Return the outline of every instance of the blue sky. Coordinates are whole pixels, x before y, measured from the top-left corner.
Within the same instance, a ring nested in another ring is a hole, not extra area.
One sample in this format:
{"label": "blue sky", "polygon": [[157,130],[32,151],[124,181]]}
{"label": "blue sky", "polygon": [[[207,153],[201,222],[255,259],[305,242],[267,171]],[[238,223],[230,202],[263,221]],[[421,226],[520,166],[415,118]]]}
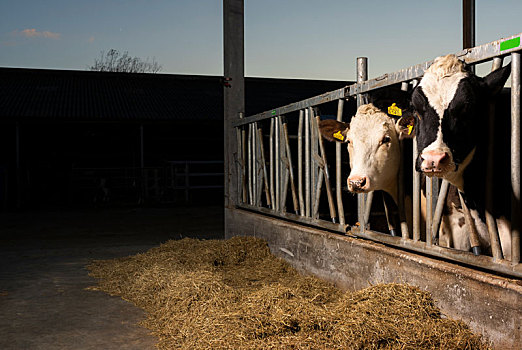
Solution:
{"label": "blue sky", "polygon": [[[432,59],[439,55],[458,51],[462,46],[461,0],[403,0],[399,1],[381,0],[354,1],[348,0],[245,0],[245,68],[247,76],[344,80],[355,80],[355,61],[358,56],[368,56],[370,78]],[[82,0],[0,0],[0,66],[84,70],[104,51],[113,48],[141,58],[153,57],[163,66],[162,73],[214,75],[223,75],[222,42],[222,0],[216,0]],[[476,1],[476,43],[480,44],[522,32],[522,0]]]}

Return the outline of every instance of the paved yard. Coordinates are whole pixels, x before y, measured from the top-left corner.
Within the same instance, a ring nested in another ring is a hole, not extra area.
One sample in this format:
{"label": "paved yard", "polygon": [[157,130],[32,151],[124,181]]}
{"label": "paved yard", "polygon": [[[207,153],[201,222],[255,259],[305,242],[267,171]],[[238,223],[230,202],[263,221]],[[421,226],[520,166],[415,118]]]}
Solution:
{"label": "paved yard", "polygon": [[137,324],[144,316],[141,310],[117,297],[112,297],[100,292],[85,290],[88,286],[94,285],[95,281],[87,275],[86,265],[93,259],[106,259],[130,255],[144,251],[165,241],[182,237],[223,238],[223,207],[199,207],[124,209],[111,209],[80,211],[8,213],[0,213],[0,349],[150,349],[154,349],[155,338]]}

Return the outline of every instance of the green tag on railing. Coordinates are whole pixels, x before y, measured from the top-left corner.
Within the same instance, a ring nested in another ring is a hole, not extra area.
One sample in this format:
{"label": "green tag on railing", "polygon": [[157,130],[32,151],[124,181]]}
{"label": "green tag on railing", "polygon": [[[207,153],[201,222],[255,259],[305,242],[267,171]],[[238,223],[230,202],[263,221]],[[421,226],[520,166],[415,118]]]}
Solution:
{"label": "green tag on railing", "polygon": [[276,110],[272,110],[271,114],[274,115],[276,115]]}
{"label": "green tag on railing", "polygon": [[509,39],[504,41],[500,43],[500,50],[501,52],[507,50],[520,46],[520,37],[514,37],[516,38]]}

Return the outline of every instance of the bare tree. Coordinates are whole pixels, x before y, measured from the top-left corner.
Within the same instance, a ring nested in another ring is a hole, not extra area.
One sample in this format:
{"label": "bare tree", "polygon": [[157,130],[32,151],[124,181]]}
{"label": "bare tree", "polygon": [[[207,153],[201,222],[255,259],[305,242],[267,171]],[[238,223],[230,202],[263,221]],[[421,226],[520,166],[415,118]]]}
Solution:
{"label": "bare tree", "polygon": [[121,53],[115,49],[111,49],[107,52],[101,51],[100,58],[95,59],[94,65],[90,66],[89,70],[93,71],[112,72],[144,73],[158,73],[162,68],[162,66],[156,62],[154,56],[150,62],[148,56],[145,61],[137,57],[131,57],[127,51]]}

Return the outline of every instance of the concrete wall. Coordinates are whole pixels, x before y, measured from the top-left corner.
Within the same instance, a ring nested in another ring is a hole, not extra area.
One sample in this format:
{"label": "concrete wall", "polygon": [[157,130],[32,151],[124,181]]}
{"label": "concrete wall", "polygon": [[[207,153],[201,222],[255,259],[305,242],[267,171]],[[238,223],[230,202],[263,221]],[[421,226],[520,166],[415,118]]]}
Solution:
{"label": "concrete wall", "polygon": [[309,273],[334,283],[342,289],[355,290],[367,287],[371,284],[396,282],[410,284],[431,292],[442,312],[451,318],[463,320],[476,332],[480,332],[492,341],[496,349],[520,349],[522,342],[522,284],[520,280],[512,280],[416,254],[388,247],[382,244],[332,233],[242,210],[229,208],[224,210],[227,224],[225,236],[246,235],[255,236],[267,240],[271,250],[275,255],[284,258],[302,273]]}

